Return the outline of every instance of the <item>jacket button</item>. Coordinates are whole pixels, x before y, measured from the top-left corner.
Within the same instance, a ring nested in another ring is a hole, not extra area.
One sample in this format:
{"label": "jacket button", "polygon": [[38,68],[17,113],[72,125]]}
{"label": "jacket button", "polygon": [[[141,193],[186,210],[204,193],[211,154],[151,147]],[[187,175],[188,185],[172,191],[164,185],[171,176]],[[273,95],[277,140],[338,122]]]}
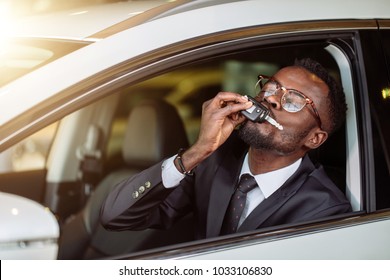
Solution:
{"label": "jacket button", "polygon": [[140,194],[143,194],[145,191],[145,187],[144,186],[140,186],[138,190]]}
{"label": "jacket button", "polygon": [[135,191],[132,193],[132,197],[135,199],[137,199],[139,196],[139,192],[137,191]]}
{"label": "jacket button", "polygon": [[151,184],[148,180],[146,183],[145,181],[145,186],[147,189],[151,187]]}

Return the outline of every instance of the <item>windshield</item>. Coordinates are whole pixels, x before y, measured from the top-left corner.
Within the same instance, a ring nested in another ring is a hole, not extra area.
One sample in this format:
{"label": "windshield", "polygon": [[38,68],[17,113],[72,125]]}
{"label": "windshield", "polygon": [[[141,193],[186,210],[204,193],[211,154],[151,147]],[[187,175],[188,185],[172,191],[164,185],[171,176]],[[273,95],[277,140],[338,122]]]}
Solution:
{"label": "windshield", "polygon": [[86,45],[88,43],[82,42],[69,41],[50,39],[13,39],[2,43],[0,46],[0,87],[1,87],[14,80],[50,62],[76,50]]}

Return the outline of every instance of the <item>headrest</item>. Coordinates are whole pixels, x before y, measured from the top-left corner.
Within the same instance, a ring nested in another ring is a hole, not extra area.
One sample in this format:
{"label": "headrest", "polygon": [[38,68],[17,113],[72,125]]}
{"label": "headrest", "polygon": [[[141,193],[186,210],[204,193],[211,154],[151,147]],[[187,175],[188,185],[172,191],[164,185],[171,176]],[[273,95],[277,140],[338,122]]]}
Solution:
{"label": "headrest", "polygon": [[136,167],[147,167],[158,162],[167,157],[176,154],[179,148],[188,147],[188,142],[183,123],[174,106],[170,105],[166,101],[158,99],[144,100],[134,107],[129,116],[122,149],[123,157],[127,164]]}

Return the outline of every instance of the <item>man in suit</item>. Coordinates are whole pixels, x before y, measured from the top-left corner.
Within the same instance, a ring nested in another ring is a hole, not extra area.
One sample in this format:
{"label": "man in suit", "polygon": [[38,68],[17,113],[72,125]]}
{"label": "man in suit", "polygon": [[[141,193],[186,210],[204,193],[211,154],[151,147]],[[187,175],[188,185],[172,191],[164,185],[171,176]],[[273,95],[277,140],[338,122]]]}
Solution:
{"label": "man in suit", "polygon": [[[301,222],[351,211],[351,206],[342,193],[328,177],[321,166],[315,166],[308,157],[307,152],[320,146],[345,120],[346,107],[344,94],[339,86],[321,65],[310,59],[303,59],[288,67],[282,68],[273,77],[259,76],[260,94],[255,98],[270,110],[270,116],[281,125],[282,129],[267,122],[260,123],[249,121],[240,112],[251,108],[253,104],[246,97],[230,92],[220,92],[211,100],[204,103],[199,138],[191,147],[121,183],[108,195],[101,212],[101,221],[105,228],[113,230],[139,230],[149,228],[168,228],[179,219],[192,211],[195,218],[195,237],[198,239],[295,222]],[[246,191],[241,190],[243,177],[247,180],[245,184]],[[232,206],[240,199],[240,206]]]}

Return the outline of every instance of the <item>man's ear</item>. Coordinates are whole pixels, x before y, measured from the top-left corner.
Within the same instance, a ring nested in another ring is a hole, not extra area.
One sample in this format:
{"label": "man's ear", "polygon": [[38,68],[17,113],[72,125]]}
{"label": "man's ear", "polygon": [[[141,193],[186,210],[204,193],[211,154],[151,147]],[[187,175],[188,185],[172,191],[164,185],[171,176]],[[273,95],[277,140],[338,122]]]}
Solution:
{"label": "man's ear", "polygon": [[310,149],[315,149],[322,145],[327,139],[328,137],[328,133],[318,128],[318,129],[312,132],[304,145]]}

